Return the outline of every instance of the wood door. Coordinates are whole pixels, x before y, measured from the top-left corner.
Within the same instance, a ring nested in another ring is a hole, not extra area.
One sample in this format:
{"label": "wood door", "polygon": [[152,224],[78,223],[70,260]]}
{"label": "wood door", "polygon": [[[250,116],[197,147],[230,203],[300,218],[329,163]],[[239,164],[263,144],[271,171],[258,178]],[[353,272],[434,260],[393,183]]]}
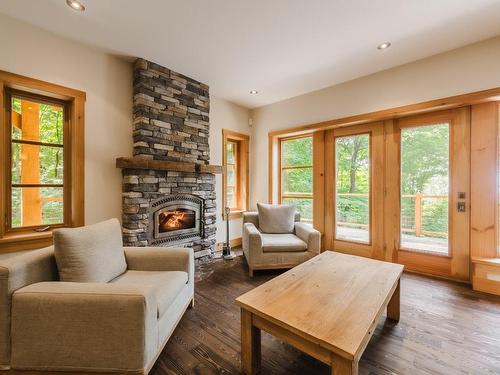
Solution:
{"label": "wood door", "polygon": [[373,123],[334,129],[325,133],[325,220],[324,227],[326,248],[341,252],[384,260],[383,227],[384,217],[383,213],[384,155],[384,126],[382,121]]}
{"label": "wood door", "polygon": [[470,185],[470,106],[457,109],[414,116],[385,122],[386,141],[386,176],[385,187],[386,191],[385,208],[385,243],[389,253],[386,257],[405,265],[407,270],[469,281]]}

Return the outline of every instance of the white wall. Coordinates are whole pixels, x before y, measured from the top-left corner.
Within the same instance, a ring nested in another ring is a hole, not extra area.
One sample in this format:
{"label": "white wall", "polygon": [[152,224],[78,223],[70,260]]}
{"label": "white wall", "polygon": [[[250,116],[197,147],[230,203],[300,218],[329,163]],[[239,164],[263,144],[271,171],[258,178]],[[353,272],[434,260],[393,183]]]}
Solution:
{"label": "white wall", "polygon": [[251,114],[254,123],[252,137],[260,142],[252,142],[251,151],[251,209],[258,202],[266,202],[268,195],[268,177],[267,170],[268,150],[267,137],[269,131],[308,124],[410,104],[497,87],[500,87],[500,37],[492,39],[441,54],[364,77],[253,110]]}
{"label": "white wall", "polygon": [[[132,156],[132,66],[130,62],[97,49],[68,40],[0,14],[0,70],[3,70],[84,91],[87,95],[85,111],[85,213],[87,225],[112,217],[121,218],[121,171],[115,167],[116,156]],[[249,110],[226,101],[211,97],[211,115],[210,143],[212,164],[222,164],[222,127],[249,134],[248,120]],[[225,227],[221,217],[221,209],[217,210],[217,242],[223,241],[225,237]],[[232,220],[231,238],[241,237],[241,220]],[[222,178],[218,174],[216,182],[217,204],[221,208],[222,200]]]}
{"label": "white wall", "polygon": [[[209,141],[211,158],[210,164],[222,165],[223,160],[222,139],[222,129],[228,129],[245,134],[250,135],[252,129],[248,126],[249,110],[228,101],[211,96],[210,123],[210,134]],[[222,192],[222,175],[216,175],[217,211],[217,242],[221,242],[225,241],[226,235],[226,223],[222,218],[222,209],[223,205]],[[230,222],[230,239],[241,237],[242,219],[232,219]],[[252,143],[252,138],[249,142]]]}

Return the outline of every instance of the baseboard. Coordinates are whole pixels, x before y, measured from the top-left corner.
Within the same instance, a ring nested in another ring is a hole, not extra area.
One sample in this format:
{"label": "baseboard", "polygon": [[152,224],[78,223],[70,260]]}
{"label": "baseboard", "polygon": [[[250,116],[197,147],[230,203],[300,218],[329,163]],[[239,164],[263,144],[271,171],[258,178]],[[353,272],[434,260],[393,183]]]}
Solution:
{"label": "baseboard", "polygon": [[[241,246],[242,242],[242,238],[240,236],[239,238],[235,238],[230,240],[230,245],[232,248],[235,247]],[[224,246],[225,242],[218,242],[216,246],[216,251],[222,251],[223,249],[223,244]]]}

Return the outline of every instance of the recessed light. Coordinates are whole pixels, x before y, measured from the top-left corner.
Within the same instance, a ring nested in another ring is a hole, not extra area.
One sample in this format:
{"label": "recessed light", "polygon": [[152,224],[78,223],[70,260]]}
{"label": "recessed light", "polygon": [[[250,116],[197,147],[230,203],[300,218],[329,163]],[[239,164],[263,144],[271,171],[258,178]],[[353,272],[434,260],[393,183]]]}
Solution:
{"label": "recessed light", "polygon": [[377,49],[382,50],[389,48],[391,45],[391,43],[389,42],[385,42],[377,46]]}
{"label": "recessed light", "polygon": [[250,93],[251,94],[256,95],[254,94],[258,94],[258,91],[256,90],[251,90]]}
{"label": "recessed light", "polygon": [[80,1],[76,0],[66,0],[67,5],[73,9],[74,10],[81,11],[85,11],[85,7]]}

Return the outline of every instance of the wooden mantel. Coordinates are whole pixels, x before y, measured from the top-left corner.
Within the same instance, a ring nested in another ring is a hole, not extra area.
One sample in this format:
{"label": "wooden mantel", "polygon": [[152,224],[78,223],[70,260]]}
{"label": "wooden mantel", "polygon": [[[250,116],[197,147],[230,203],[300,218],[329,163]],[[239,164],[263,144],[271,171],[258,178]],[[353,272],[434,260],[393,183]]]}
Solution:
{"label": "wooden mantel", "polygon": [[171,171],[200,173],[223,174],[223,167],[218,165],[208,165],[183,162],[175,162],[171,161],[155,160],[142,157],[120,157],[116,159],[116,167],[124,169],[135,169],[158,170]]}

